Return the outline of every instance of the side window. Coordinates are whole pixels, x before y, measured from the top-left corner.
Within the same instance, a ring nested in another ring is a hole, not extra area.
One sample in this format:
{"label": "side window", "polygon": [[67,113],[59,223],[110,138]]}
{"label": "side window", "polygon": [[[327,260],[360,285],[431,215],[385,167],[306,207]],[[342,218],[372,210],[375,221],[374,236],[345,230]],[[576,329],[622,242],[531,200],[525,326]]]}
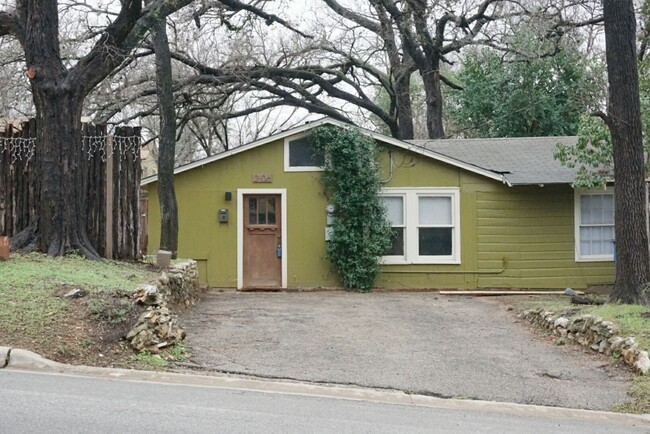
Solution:
{"label": "side window", "polygon": [[613,260],[615,235],[614,224],[614,197],[613,193],[599,192],[597,193],[580,193],[576,200],[577,204],[576,211],[576,259],[584,261],[595,260]]}
{"label": "side window", "polygon": [[296,139],[289,139],[285,141],[285,170],[290,171],[301,171],[320,170],[324,164],[324,156],[316,152],[313,148],[308,136],[304,136]]}

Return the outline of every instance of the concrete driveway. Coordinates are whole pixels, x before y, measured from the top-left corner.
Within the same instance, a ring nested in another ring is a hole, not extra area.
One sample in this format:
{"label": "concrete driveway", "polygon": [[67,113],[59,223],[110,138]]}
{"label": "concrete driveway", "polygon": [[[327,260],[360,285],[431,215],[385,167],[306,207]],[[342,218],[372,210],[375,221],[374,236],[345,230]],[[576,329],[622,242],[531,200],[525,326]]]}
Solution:
{"label": "concrete driveway", "polygon": [[313,382],[348,384],[395,389],[443,397],[451,397],[590,409],[609,410],[613,404],[624,402],[631,374],[611,365],[607,358],[571,347],[561,347],[539,340],[498,303],[488,299],[440,296],[436,293],[384,293],[362,294],[339,292],[290,293],[212,293],[205,294],[203,301],[181,317],[188,334],[186,342],[196,363],[221,371]]}

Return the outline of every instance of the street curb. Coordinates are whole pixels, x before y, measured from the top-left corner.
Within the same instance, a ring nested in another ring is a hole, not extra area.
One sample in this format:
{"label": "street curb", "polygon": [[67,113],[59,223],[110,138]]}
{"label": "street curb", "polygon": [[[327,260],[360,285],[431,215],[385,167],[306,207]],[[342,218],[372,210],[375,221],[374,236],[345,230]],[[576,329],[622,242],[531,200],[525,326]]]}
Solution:
{"label": "street curb", "polygon": [[10,352],[9,362],[6,368],[10,368],[30,370],[54,369],[63,371],[66,370],[67,365],[62,364],[45,358],[33,352],[26,350],[13,348]]}
{"label": "street curb", "polygon": [[266,379],[226,375],[207,375],[106,368],[76,365],[67,365],[52,361],[30,351],[11,348],[11,356],[9,364],[5,370],[31,372],[47,375],[60,374],[72,377],[98,378],[132,382],[177,385],[192,387],[213,388],[262,393],[269,393],[372,402],[376,403],[462,410],[493,412],[524,417],[551,417],[563,419],[606,422],[629,426],[650,427],[650,413],[642,415],[556,407],[487,401],[439,398],[430,396],[411,394],[396,390],[386,390],[333,384],[328,385],[298,382],[279,381]]}
{"label": "street curb", "polygon": [[5,367],[8,365],[9,359],[10,354],[12,349],[11,347],[1,346],[0,347],[0,369]]}

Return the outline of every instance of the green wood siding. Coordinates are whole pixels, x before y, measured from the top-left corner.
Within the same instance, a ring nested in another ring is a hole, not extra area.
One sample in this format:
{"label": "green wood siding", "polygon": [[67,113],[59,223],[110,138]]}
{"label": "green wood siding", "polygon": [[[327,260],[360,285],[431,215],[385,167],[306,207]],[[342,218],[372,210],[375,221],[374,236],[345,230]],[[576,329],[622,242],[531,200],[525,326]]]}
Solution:
{"label": "green wood siding", "polygon": [[562,288],[568,286],[583,288],[591,284],[613,283],[614,262],[575,262],[574,225],[574,192],[568,185],[548,186],[503,187],[493,191],[482,191],[477,193],[477,249],[480,269],[496,267],[504,256],[509,260],[507,269],[503,274],[492,276],[486,275],[479,277],[479,287]]}
{"label": "green wood siding", "polygon": [[[200,270],[203,279],[212,287],[237,287],[237,189],[270,189],[287,188],[287,235],[288,287],[301,287],[339,286],[338,281],[326,258],[324,235],[326,220],[325,208],[327,204],[320,182],[320,172],[284,172],[283,141],[281,140],[175,175],[176,194],[179,206],[179,257],[188,257],[205,261],[204,270]],[[149,185],[149,252],[154,252],[158,249],[160,237],[160,217],[156,183]],[[272,183],[252,183],[252,174],[272,174]],[[229,209],[229,223],[218,223],[218,211],[223,208]],[[226,191],[232,192],[232,201],[225,201]]]}
{"label": "green wood siding", "polygon": [[[389,288],[482,288],[497,287],[542,288],[584,287],[590,284],[611,283],[613,279],[613,262],[577,263],[574,256],[573,190],[568,186],[552,186],[508,187],[498,182],[407,151],[392,148],[393,170],[391,177],[389,152],[387,147],[381,157],[380,165],[387,187],[454,187],[460,189],[461,263],[454,265],[385,265],[376,285]],[[284,172],[284,142],[279,140],[176,175],[175,184],[179,207],[179,256],[198,259],[201,280],[214,287],[237,287],[237,188],[287,188],[287,282],[289,287],[338,287],[339,282],[326,257],[324,234],[327,203],[320,180],[320,172]],[[159,246],[160,224],[157,183],[149,184],[149,252],[155,252]],[[274,179],[268,184],[252,183],[254,173],[270,173]],[[218,211],[221,207],[229,209],[229,223],[218,223]],[[233,193],[232,201],[224,201],[227,190]],[[500,273],[505,258],[507,262],[506,270]]]}

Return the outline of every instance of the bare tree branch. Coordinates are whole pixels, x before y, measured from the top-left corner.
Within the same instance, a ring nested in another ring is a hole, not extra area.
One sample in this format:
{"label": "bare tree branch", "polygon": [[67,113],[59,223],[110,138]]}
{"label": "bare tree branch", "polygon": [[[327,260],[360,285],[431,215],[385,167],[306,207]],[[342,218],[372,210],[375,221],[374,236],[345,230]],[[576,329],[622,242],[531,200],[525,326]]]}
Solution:
{"label": "bare tree branch", "polygon": [[25,36],[24,32],[24,28],[16,15],[12,13],[4,12],[0,12],[0,36],[10,35],[15,37],[22,45],[24,41]]}

